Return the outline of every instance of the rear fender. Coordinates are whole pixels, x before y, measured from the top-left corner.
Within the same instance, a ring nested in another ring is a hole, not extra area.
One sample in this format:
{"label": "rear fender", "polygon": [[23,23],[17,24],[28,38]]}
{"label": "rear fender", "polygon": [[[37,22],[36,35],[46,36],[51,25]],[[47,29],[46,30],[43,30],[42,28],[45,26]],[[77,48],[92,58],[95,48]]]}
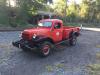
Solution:
{"label": "rear fender", "polygon": [[69,38],[70,38],[74,35],[78,37],[80,34],[77,32],[72,32],[68,35],[70,35]]}

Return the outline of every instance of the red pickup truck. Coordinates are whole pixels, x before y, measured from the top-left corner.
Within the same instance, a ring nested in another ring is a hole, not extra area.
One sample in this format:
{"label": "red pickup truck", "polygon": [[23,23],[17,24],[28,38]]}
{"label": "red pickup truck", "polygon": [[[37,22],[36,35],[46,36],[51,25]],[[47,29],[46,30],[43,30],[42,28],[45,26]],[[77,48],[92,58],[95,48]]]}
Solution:
{"label": "red pickup truck", "polygon": [[69,45],[75,45],[77,40],[78,35],[79,37],[80,32],[80,28],[78,27],[72,27],[64,26],[62,20],[56,19],[43,19],[45,20],[40,20],[37,27],[29,29],[24,30],[21,34],[21,39],[17,41],[13,42],[12,41],[13,46],[20,48],[25,51],[30,50],[37,50],[38,53],[43,56],[48,56],[50,54],[51,50],[54,46],[63,42],[64,42],[68,41]]}

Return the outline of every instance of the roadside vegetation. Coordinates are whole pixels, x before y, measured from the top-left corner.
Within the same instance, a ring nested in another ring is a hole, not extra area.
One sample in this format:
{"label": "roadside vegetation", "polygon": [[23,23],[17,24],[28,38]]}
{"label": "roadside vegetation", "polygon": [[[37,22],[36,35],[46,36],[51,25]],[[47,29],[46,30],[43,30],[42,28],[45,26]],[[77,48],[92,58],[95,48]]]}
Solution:
{"label": "roadside vegetation", "polygon": [[100,52],[97,52],[96,55],[96,64],[89,64],[87,67],[89,74],[90,75],[100,75]]}
{"label": "roadside vegetation", "polygon": [[[39,13],[38,12],[38,11],[42,11],[40,10],[47,12],[52,12],[58,15],[55,15],[59,17],[56,17],[63,20],[65,25],[80,26],[80,24],[83,24],[83,26],[92,27],[100,27],[100,0],[81,0],[83,1],[79,4],[78,4],[73,0],[69,3],[70,0],[55,0],[54,4],[53,2],[52,4],[52,0],[51,0],[51,4],[48,4],[48,1],[50,0],[0,0],[0,27],[19,27],[30,26],[30,25],[29,22],[32,17],[33,16]],[[33,23],[31,26],[34,26]]]}
{"label": "roadside vegetation", "polygon": [[89,75],[100,75],[100,64],[94,64],[86,66],[88,67]]}

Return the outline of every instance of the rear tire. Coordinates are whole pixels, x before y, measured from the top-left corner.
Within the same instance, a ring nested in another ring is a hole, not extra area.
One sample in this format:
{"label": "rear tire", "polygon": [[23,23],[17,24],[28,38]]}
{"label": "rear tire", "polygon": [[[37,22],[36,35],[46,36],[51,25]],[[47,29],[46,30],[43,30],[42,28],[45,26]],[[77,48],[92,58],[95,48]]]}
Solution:
{"label": "rear tire", "polygon": [[78,36],[74,35],[69,39],[69,45],[71,46],[75,46],[77,42],[77,37]]}
{"label": "rear tire", "polygon": [[51,52],[52,47],[52,43],[48,42],[49,41],[45,41],[39,45],[39,55],[40,55],[44,57],[48,56]]}

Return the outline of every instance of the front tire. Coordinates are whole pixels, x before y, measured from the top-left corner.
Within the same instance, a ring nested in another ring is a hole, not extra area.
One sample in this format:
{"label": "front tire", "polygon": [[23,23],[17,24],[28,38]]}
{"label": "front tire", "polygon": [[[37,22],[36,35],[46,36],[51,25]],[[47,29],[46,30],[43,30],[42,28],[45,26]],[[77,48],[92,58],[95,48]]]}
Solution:
{"label": "front tire", "polygon": [[41,43],[39,47],[40,51],[39,52],[40,55],[44,57],[48,56],[51,52],[52,44],[50,42],[46,41],[42,43]]}

